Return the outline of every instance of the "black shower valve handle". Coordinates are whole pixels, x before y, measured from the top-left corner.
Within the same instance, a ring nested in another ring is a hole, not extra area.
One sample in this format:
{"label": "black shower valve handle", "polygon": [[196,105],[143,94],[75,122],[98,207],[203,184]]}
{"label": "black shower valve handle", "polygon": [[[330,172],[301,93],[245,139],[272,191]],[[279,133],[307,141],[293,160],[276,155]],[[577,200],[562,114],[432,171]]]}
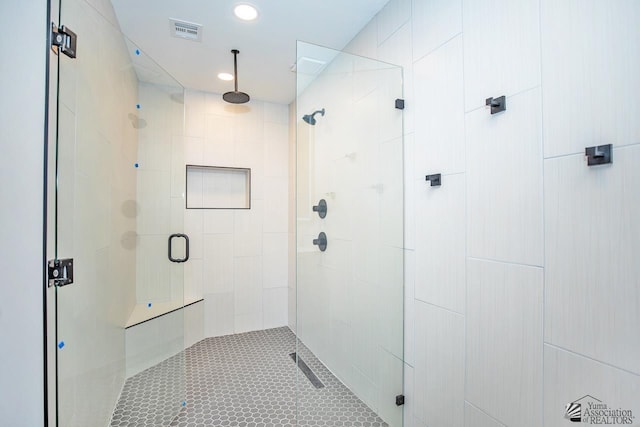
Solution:
{"label": "black shower valve handle", "polygon": [[326,250],[327,246],[327,237],[325,233],[321,232],[319,234],[317,239],[313,239],[313,245],[315,245],[323,252]]}
{"label": "black shower valve handle", "polygon": [[319,217],[321,218],[325,218],[327,213],[327,203],[325,199],[321,199],[318,204],[312,207],[313,212],[318,212]]}

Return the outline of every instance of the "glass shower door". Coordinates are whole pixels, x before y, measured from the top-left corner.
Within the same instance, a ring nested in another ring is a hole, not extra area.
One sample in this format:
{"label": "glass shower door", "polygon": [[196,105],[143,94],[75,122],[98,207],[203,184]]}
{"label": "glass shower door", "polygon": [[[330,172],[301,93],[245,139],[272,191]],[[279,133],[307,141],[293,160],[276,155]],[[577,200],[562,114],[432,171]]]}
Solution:
{"label": "glass shower door", "polygon": [[[56,139],[50,155],[54,186],[49,193],[50,241],[54,256],[70,276],[73,271],[73,283],[58,282],[55,288],[55,349],[48,354],[55,360],[56,384],[55,425],[69,427],[121,425],[158,426],[169,425],[185,402],[184,331],[182,310],[169,311],[183,307],[183,263],[169,261],[185,259],[186,241],[181,237],[170,240],[170,235],[183,233],[184,192],[184,166],[182,160],[183,88],[120,32],[109,2],[88,2],[84,0],[60,0],[59,16],[52,19],[78,35],[77,57],[73,59],[61,53],[56,57],[58,82]],[[152,328],[153,322],[163,326],[156,332],[141,327]],[[133,398],[146,395],[148,401]]]}
{"label": "glass shower door", "polygon": [[305,43],[298,42],[297,58],[297,322],[296,326],[298,365],[298,425],[317,425],[318,420],[331,424],[333,419],[360,425],[403,426],[403,374],[403,130],[401,105],[402,91],[402,68],[393,65]]}

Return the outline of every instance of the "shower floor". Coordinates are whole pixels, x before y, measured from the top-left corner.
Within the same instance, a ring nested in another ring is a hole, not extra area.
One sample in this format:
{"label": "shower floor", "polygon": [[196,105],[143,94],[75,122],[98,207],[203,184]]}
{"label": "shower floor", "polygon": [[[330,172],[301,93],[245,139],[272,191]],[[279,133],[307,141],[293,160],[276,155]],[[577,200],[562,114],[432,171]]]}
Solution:
{"label": "shower floor", "polygon": [[[385,423],[344,385],[302,344],[296,351],[323,384],[324,388],[316,388],[298,368],[290,356],[296,349],[296,337],[288,327],[205,339],[173,357],[128,379],[114,412],[111,427],[157,427],[168,424],[179,427],[220,426],[255,427],[286,427],[309,426],[345,427],[388,427]],[[182,407],[184,392],[175,388],[181,368],[186,364],[186,405]],[[176,402],[172,406],[165,402]]]}

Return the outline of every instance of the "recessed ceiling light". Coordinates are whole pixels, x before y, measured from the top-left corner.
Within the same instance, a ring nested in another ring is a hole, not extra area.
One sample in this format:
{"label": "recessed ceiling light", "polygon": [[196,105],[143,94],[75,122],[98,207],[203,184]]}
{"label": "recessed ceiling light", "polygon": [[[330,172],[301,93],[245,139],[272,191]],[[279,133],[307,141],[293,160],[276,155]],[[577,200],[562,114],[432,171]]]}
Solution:
{"label": "recessed ceiling light", "polygon": [[229,81],[233,80],[233,75],[228,73],[219,73],[218,76],[218,78],[224,81]]}
{"label": "recessed ceiling light", "polygon": [[251,21],[256,19],[258,15],[258,11],[255,7],[248,4],[238,4],[234,9],[234,13],[239,19],[247,21]]}

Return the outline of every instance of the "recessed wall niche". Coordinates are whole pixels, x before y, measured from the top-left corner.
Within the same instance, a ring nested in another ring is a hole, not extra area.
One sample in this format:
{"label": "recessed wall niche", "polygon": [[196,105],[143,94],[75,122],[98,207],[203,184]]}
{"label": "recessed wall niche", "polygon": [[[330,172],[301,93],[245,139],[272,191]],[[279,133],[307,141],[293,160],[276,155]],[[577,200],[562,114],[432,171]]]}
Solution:
{"label": "recessed wall niche", "polygon": [[193,165],[186,165],[186,209],[251,209],[251,168],[245,168]]}

